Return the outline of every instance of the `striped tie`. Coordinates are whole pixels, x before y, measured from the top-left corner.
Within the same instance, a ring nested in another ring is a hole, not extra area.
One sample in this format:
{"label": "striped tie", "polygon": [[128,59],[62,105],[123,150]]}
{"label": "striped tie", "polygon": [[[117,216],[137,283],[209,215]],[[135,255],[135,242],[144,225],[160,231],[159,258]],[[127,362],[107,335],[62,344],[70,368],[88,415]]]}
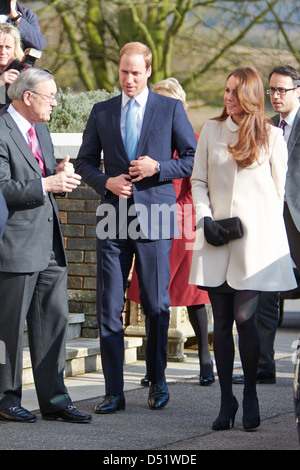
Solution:
{"label": "striped tie", "polygon": [[283,136],[285,133],[285,128],[286,124],[287,124],[285,120],[282,120],[279,127],[283,130]]}

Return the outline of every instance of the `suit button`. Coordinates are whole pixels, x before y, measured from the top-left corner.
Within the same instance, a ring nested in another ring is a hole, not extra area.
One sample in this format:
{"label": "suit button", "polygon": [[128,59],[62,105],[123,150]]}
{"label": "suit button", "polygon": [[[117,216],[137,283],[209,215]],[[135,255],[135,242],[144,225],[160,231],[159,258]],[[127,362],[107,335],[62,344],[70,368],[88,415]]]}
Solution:
{"label": "suit button", "polygon": [[48,219],[49,222],[52,222],[53,220],[52,216],[51,218],[50,216]]}

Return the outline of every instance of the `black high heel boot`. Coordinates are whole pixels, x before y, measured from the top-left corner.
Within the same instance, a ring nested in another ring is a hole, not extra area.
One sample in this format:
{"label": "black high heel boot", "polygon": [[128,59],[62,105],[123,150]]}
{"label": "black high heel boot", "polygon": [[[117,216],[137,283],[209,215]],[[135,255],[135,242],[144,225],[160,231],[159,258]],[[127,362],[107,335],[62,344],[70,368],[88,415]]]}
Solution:
{"label": "black high heel boot", "polygon": [[226,430],[230,429],[230,422],[232,429],[234,426],[235,418],[239,405],[235,396],[233,397],[233,401],[231,417],[228,419],[221,420],[217,419],[213,422],[212,429],[217,431]]}
{"label": "black high heel boot", "polygon": [[244,412],[242,420],[243,426],[246,431],[250,431],[255,429],[260,426],[259,406],[257,397],[255,397],[255,410],[251,410],[251,417],[249,410],[248,412],[245,405],[243,402],[243,406]]}

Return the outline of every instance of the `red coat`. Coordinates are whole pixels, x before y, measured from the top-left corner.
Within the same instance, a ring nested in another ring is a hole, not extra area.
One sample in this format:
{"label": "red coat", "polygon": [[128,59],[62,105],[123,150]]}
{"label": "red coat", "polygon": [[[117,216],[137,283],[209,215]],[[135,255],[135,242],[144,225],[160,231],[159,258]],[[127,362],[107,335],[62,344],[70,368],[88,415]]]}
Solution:
{"label": "red coat", "polygon": [[[190,177],[173,180],[174,188],[177,196],[178,214],[178,223],[179,229],[183,228],[179,237],[173,239],[170,255],[170,262],[171,278],[169,286],[169,291],[171,302],[171,306],[185,306],[206,304],[210,302],[207,292],[199,289],[194,285],[188,283],[190,271],[193,249],[192,250],[195,236],[194,228],[195,224],[194,212],[192,199]],[[136,303],[140,303],[138,280],[135,269],[133,268],[132,278],[129,289],[128,298]],[[174,158],[178,158],[175,153]],[[185,205],[188,210],[184,209]]]}

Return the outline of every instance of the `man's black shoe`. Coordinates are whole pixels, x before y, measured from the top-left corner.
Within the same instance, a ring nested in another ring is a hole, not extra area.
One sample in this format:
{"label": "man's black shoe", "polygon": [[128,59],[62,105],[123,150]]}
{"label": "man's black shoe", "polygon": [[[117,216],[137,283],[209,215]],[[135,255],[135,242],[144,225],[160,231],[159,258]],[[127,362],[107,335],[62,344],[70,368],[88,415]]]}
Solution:
{"label": "man's black shoe", "polygon": [[48,420],[55,420],[60,419],[67,422],[78,423],[87,423],[91,421],[92,420],[92,416],[88,414],[84,414],[79,412],[74,405],[70,405],[69,406],[61,410],[56,411],[51,413],[43,414],[42,415],[43,419]]}
{"label": "man's black shoe", "polygon": [[270,374],[266,374],[258,373],[257,376],[257,384],[275,384],[276,382],[276,378],[275,374],[269,373]]}
{"label": "man's black shoe", "polygon": [[117,411],[121,410],[125,410],[125,399],[124,394],[120,395],[116,394],[109,394],[111,395],[106,395],[102,403],[99,403],[95,408],[95,413],[98,414],[105,414],[114,413]]}
{"label": "man's black shoe", "polygon": [[[268,374],[264,375],[259,373],[258,375],[257,373],[257,378],[256,383],[259,384],[275,384],[276,382],[276,376],[272,374]],[[243,385],[244,383],[244,376],[242,375],[236,375],[232,377],[232,383],[235,384]]]}
{"label": "man's black shoe", "polygon": [[150,382],[150,387],[149,392],[148,403],[151,409],[161,409],[165,407],[169,400],[169,394],[166,382],[165,380],[162,380],[157,383],[154,383]]}
{"label": "man's black shoe", "polygon": [[0,410],[0,420],[8,421],[21,422],[35,422],[37,419],[37,417],[26,409],[20,406],[15,406],[7,409],[4,409]]}
{"label": "man's black shoe", "polygon": [[141,382],[140,380],[142,386],[148,387],[149,385],[149,380],[147,376],[147,373],[141,380]]}

